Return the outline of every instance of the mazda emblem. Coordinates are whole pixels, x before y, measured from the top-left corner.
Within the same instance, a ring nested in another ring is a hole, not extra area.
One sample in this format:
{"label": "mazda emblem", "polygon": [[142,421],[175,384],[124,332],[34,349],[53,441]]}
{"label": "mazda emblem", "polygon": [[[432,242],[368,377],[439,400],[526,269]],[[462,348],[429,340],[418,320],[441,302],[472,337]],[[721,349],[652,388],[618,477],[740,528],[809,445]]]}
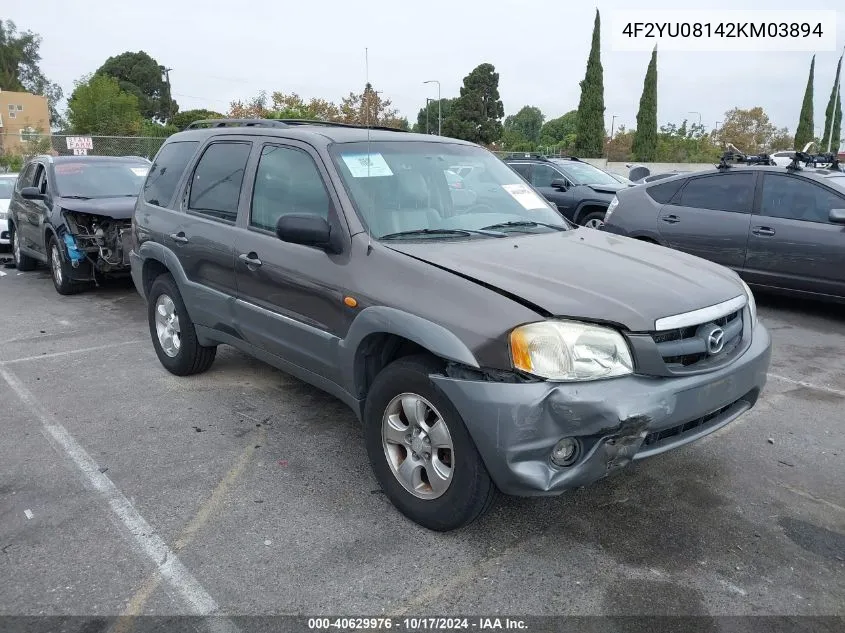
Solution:
{"label": "mazda emblem", "polygon": [[708,335],[706,340],[708,352],[712,355],[718,354],[724,348],[724,331],[720,328],[714,328]]}

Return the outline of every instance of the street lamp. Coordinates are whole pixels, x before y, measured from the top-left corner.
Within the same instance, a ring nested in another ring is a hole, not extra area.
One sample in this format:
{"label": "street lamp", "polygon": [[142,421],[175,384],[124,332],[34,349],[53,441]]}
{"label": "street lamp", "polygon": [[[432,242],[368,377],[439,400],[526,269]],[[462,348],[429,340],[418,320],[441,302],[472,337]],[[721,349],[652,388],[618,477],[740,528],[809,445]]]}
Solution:
{"label": "street lamp", "polygon": [[687,113],[696,114],[697,114],[699,119],[699,127],[703,126],[702,125],[702,120],[701,113],[699,112],[694,111],[690,111]]}
{"label": "street lamp", "polygon": [[170,123],[170,119],[172,118],[172,101],[171,86],[170,84],[169,73],[174,69],[170,68],[162,67],[162,71],[165,77],[166,82],[168,90],[168,113],[166,123]]}
{"label": "street lamp", "polygon": [[430,80],[422,82],[425,84],[436,83],[438,87],[438,136],[442,135],[442,113],[441,90],[441,86],[439,80]]}
{"label": "street lamp", "polygon": [[430,108],[430,102],[434,99],[428,98],[426,100],[426,135],[430,134],[429,116]]}

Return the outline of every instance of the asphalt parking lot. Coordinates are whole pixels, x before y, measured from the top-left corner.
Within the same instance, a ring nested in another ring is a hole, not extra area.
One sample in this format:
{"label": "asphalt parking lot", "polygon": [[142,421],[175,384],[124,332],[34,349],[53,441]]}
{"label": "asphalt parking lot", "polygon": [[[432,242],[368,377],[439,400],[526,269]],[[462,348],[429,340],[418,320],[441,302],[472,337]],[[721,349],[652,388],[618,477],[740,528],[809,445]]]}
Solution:
{"label": "asphalt parking lot", "polygon": [[440,615],[504,614],[845,615],[845,308],[759,296],[760,318],[770,329],[775,343],[770,379],[759,406],[732,425],[691,446],[639,463],[620,476],[551,500],[506,499],[470,528],[447,534],[430,533],[403,518],[377,490],[353,413],[329,396],[224,346],[209,373],[193,378],[176,378],[160,367],[150,342],[143,302],[128,280],[68,298],[57,295],[45,269],[23,274],[0,266],[0,323],[4,324],[0,354],[0,578],[0,615],[191,614],[217,609],[228,614]]}

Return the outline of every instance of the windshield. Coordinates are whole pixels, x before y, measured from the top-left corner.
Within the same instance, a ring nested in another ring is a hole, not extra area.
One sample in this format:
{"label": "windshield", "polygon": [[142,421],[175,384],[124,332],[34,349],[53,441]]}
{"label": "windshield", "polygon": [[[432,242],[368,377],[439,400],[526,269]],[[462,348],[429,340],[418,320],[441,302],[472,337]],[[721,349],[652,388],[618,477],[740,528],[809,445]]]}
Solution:
{"label": "windshield", "polygon": [[54,168],[57,194],[62,197],[97,198],[138,196],[150,166],[144,163],[112,162],[101,161],[81,162],[58,162]]}
{"label": "windshield", "polygon": [[16,179],[12,178],[0,177],[0,199],[11,199]]}
{"label": "windshield", "polygon": [[618,185],[619,183],[613,176],[587,163],[576,162],[572,161],[555,161],[557,165],[565,174],[569,178],[577,185]]}
{"label": "windshield", "polygon": [[[446,239],[464,238],[481,239],[504,236],[511,233],[534,233],[567,230],[568,226],[562,216],[495,155],[479,147],[437,142],[361,142],[334,145],[331,150],[334,161],[360,217],[376,239]],[[456,165],[471,167],[463,179],[456,178],[450,167]]]}

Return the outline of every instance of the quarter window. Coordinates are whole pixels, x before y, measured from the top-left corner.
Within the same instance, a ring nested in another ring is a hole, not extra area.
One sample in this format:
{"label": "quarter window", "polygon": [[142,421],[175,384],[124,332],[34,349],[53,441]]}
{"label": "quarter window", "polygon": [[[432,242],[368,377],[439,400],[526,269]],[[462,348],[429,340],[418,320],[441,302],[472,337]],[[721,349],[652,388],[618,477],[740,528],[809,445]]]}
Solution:
{"label": "quarter window", "polygon": [[251,144],[244,142],[218,142],[211,145],[206,149],[199,161],[192,177],[188,208],[192,211],[219,219],[234,222],[237,216],[240,194],[247,162],[251,149]]}
{"label": "quarter window", "polygon": [[739,213],[750,213],[753,199],[754,173],[735,173],[719,174],[694,178],[690,179],[681,193],[680,205],[693,208],[716,210]]}
{"label": "quarter window", "polygon": [[647,187],[646,192],[652,199],[661,204],[667,204],[672,198],[678,190],[686,181],[683,178],[678,180],[654,185]]}
{"label": "quarter window", "polygon": [[781,218],[822,223],[829,223],[829,214],[831,209],[838,208],[845,208],[845,200],[819,185],[795,176],[765,174],[763,184],[761,211],[762,216]]}
{"label": "quarter window", "polygon": [[312,157],[305,151],[289,147],[273,146],[266,146],[262,151],[256,175],[249,226],[274,232],[279,218],[288,214],[311,214],[328,219],[330,200],[321,175]]}

